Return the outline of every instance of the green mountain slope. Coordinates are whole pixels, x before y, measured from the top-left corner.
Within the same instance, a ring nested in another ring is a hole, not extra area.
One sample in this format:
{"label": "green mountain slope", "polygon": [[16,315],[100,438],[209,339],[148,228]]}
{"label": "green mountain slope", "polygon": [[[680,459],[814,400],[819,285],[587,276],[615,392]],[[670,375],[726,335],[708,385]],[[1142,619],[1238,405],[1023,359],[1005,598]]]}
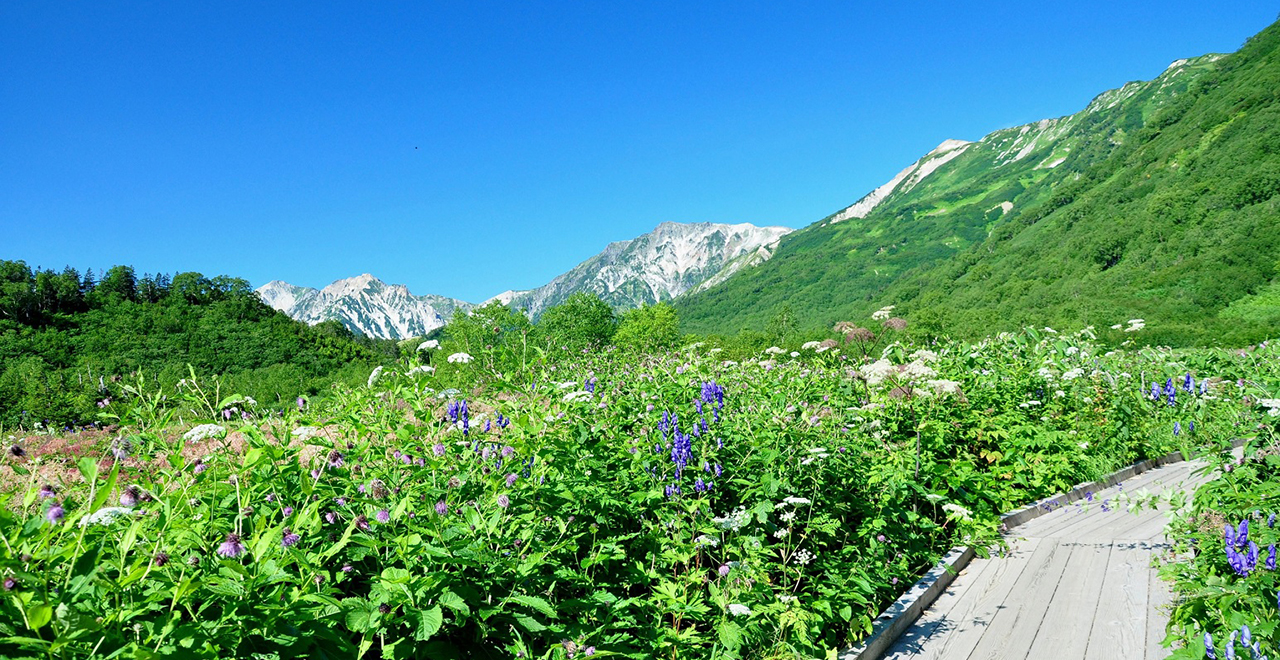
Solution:
{"label": "green mountain slope", "polygon": [[761,327],[784,306],[790,306],[802,326],[863,319],[880,306],[894,304],[912,321],[943,333],[973,336],[1027,324],[1108,326],[1132,318],[1146,318],[1145,340],[1173,343],[1230,343],[1265,337],[1280,320],[1280,285],[1274,283],[1280,255],[1280,103],[1280,25],[1273,25],[1230,56],[1211,55],[1176,62],[1154,81],[1131,83],[1101,95],[1077,114],[995,132],[974,143],[948,141],[858,203],[784,238],[772,260],[738,273],[719,286],[676,300],[688,331],[727,332]]}

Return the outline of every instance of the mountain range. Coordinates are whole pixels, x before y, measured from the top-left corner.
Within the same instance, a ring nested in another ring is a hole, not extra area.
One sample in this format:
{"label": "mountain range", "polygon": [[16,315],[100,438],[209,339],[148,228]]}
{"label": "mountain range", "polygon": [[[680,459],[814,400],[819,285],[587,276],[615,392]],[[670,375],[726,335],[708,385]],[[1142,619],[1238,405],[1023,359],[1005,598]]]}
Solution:
{"label": "mountain range", "polygon": [[[680,223],[664,222],[648,233],[633,239],[611,243],[601,252],[544,285],[531,290],[504,292],[490,299],[522,309],[535,319],[542,311],[565,301],[574,292],[590,292],[621,310],[675,298],[687,292],[723,281],[740,269],[768,261],[780,238],[793,230],[783,227],[758,227],[750,224]],[[404,285],[387,285],[369,273],[337,281],[321,289],[297,286],[278,280],[267,283],[257,290],[264,302],[298,320],[312,324],[335,319],[354,330],[372,337],[398,339],[424,335],[445,324],[454,313],[471,311],[477,304],[437,295],[414,296]]]}
{"label": "mountain range", "polygon": [[[1097,96],[1077,113],[995,131],[975,141],[948,139],[869,193],[797,232],[778,227],[664,223],[645,236],[616,243],[543,286],[529,291],[508,291],[494,298],[537,314],[578,291],[593,292],[619,309],[673,299],[685,330],[706,334],[765,328],[771,318],[787,312],[801,327],[829,327],[837,321],[867,319],[872,311],[892,304],[918,328],[956,336],[979,336],[1029,325],[1108,328],[1131,318],[1145,318],[1144,342],[1239,344],[1269,335],[1280,321],[1280,39],[1280,23],[1249,39],[1239,51],[1175,61],[1153,80],[1131,82]],[[436,296],[417,297],[364,276],[315,291],[274,281],[261,289],[264,301],[305,321],[339,318],[350,327],[375,336],[404,336],[432,329],[471,304]]]}

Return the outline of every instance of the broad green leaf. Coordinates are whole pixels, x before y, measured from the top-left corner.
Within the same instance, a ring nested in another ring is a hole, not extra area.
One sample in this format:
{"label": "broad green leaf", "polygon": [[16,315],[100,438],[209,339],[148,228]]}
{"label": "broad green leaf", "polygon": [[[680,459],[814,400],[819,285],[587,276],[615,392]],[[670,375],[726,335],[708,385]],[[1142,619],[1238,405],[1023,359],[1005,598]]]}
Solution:
{"label": "broad green leaf", "polygon": [[440,629],[443,623],[443,617],[439,604],[428,610],[422,610],[418,612],[418,623],[414,635],[415,639],[419,641],[426,641]]}

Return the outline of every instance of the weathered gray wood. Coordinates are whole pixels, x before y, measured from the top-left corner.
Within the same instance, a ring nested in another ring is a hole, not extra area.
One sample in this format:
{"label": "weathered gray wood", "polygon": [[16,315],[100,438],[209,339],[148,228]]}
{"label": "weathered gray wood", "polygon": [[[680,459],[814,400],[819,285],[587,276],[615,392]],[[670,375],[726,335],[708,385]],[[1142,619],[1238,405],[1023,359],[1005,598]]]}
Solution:
{"label": "weathered gray wood", "polygon": [[967,657],[1010,592],[1014,583],[1031,558],[1039,544],[1039,538],[1011,543],[1009,556],[977,561],[992,562],[992,569],[985,576],[982,582],[974,584],[963,599],[946,614],[948,628],[932,636],[924,648],[914,652],[896,645],[892,647],[887,657],[894,658],[917,658],[921,660],[938,660]]}
{"label": "weathered gray wood", "polygon": [[974,559],[965,569],[961,570],[948,587],[906,633],[897,640],[884,658],[905,658],[914,657],[926,645],[954,628],[956,624],[952,617],[956,604],[961,602],[975,589],[981,589],[993,581],[991,575],[1001,566],[1000,562],[989,559]]}
{"label": "weathered gray wood", "polygon": [[1085,653],[1112,548],[1111,543],[1091,544],[1064,542],[1070,553],[1062,581],[1045,616],[1045,623],[1038,628],[1025,656],[1014,654],[1010,658],[1023,657],[1033,660],[1044,658],[1081,658]]}
{"label": "weathered gray wood", "polygon": [[1085,656],[1085,660],[1113,660],[1117,658],[1145,658],[1147,634],[1146,627],[1151,554],[1148,549],[1125,543],[1115,543],[1112,549],[1096,608]]}
{"label": "weathered gray wood", "polygon": [[1159,577],[1157,571],[1153,570],[1149,572],[1149,599],[1147,625],[1146,660],[1163,660],[1171,654],[1171,650],[1163,648],[1162,642],[1166,634],[1166,628],[1170,614],[1169,610],[1172,605],[1173,597],[1170,585]]}
{"label": "weathered gray wood", "polygon": [[1009,596],[995,615],[969,658],[973,660],[1005,660],[1013,656],[1022,657],[1031,644],[1060,585],[1070,550],[1052,539],[1042,539],[1035,554],[1014,584]]}

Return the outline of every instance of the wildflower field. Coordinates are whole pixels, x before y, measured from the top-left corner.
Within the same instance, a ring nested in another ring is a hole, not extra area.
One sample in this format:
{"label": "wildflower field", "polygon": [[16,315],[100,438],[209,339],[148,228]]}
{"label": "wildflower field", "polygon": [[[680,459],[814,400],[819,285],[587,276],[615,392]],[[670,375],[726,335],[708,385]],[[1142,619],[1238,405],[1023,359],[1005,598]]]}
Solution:
{"label": "wildflower field", "polygon": [[[998,514],[1142,459],[1181,449],[1222,453],[1233,438],[1251,437],[1245,462],[1201,492],[1183,513],[1190,560],[1170,568],[1192,595],[1175,616],[1176,637],[1198,640],[1182,657],[1202,657],[1199,636],[1251,625],[1251,642],[1275,654],[1276,585],[1264,545],[1276,537],[1261,513],[1241,547],[1242,516],[1276,509],[1276,434],[1265,403],[1279,385],[1273,347],[1242,351],[1107,347],[1089,329],[1071,335],[1031,330],[974,343],[895,341],[890,325],[882,335],[846,326],[836,339],[755,351],[706,341],[668,352],[573,351],[555,360],[512,363],[450,345],[427,344],[396,367],[378,368],[363,385],[272,409],[194,376],[172,390],[122,389],[106,408],[118,424],[95,435],[14,437],[1,471],[7,504],[0,512],[0,657],[383,658],[824,658],[866,635],[875,616],[954,545],[998,543]],[[1225,546],[1249,554],[1255,541],[1262,549],[1255,571],[1239,576]],[[1233,525],[1224,546],[1221,521]]]}

